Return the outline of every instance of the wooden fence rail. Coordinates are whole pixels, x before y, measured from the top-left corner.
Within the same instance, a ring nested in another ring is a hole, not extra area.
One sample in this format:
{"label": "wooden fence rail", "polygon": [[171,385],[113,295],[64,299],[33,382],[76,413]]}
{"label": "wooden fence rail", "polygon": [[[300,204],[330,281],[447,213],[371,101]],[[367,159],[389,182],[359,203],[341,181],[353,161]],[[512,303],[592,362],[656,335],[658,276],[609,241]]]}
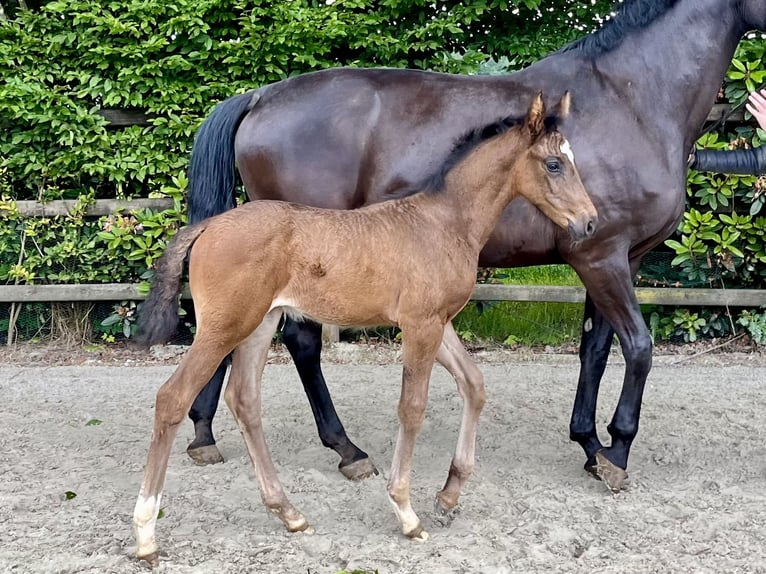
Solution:
{"label": "wooden fence rail", "polygon": [[[148,208],[157,211],[173,208],[174,202],[169,198],[142,198],[130,200],[106,199],[95,200],[87,206],[85,214],[89,216],[100,216],[114,213]],[[16,207],[21,215],[27,217],[46,217],[66,215],[80,203],[76,200],[55,200],[44,203],[28,200],[15,201]]]}
{"label": "wooden fence rail", "polygon": [[[145,112],[140,110],[108,109],[101,109],[97,113],[106,119],[110,127],[115,128],[120,128],[134,126],[151,126],[151,116]],[[718,121],[731,111],[731,106],[728,104],[715,104],[709,114],[706,121],[711,122]],[[744,121],[744,112],[743,108],[739,108],[729,115],[727,120],[734,122],[740,122]]]}
{"label": "wooden fence rail", "polygon": [[[143,300],[145,296],[136,284],[81,284],[77,285],[0,285],[0,303],[102,301]],[[649,305],[753,307],[766,306],[766,290],[677,288],[653,288],[637,287],[636,292],[640,304]],[[585,299],[585,287],[532,285],[477,284],[472,297],[475,301],[488,301],[547,302],[582,303]],[[189,298],[188,288],[183,288],[182,297]]]}

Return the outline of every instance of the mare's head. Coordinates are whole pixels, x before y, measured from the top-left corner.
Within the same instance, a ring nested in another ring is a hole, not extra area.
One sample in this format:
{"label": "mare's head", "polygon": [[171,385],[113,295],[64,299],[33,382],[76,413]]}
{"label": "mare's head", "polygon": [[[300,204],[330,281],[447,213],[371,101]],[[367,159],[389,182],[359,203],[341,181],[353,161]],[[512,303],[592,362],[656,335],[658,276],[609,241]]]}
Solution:
{"label": "mare's head", "polygon": [[569,143],[558,129],[558,124],[567,118],[570,106],[570,96],[567,92],[561,99],[551,116],[547,116],[542,94],[538,94],[531,103],[521,130],[531,143],[516,160],[512,173],[512,182],[518,195],[527,199],[557,225],[568,230],[573,240],[578,241],[593,235],[596,230],[598,215],[595,207],[585,189],[575,166],[575,159]]}

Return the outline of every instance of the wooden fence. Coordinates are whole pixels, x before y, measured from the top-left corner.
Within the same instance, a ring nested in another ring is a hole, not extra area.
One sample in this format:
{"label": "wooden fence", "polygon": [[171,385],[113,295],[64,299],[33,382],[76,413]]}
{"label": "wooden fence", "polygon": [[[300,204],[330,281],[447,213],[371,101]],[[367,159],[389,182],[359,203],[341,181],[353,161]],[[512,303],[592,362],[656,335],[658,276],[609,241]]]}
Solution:
{"label": "wooden fence", "polygon": [[[26,302],[58,302],[143,300],[145,296],[136,284],[76,284],[72,285],[0,285],[0,303]],[[755,307],[766,305],[766,290],[678,288],[653,288],[637,287],[635,291],[640,304],[649,305]],[[555,302],[572,303],[582,303],[585,299],[585,287],[531,285],[477,284],[471,299],[477,301]],[[182,297],[189,298],[188,290],[183,290]]]}

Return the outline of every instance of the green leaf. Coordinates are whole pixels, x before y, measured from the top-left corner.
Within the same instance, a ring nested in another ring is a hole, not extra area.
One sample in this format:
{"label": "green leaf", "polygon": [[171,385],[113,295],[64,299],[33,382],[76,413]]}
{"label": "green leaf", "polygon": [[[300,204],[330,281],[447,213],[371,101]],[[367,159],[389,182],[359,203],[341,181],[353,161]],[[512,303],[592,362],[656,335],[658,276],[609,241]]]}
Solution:
{"label": "green leaf", "polygon": [[113,325],[122,321],[124,319],[121,317],[116,313],[111,315],[106,318],[101,322],[101,326],[108,326]]}

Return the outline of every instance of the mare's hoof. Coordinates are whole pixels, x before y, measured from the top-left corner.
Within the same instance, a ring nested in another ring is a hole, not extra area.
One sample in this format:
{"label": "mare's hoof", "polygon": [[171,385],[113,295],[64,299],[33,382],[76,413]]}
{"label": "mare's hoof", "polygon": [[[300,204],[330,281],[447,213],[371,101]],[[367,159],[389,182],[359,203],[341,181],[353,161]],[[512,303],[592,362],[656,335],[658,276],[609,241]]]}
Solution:
{"label": "mare's hoof", "polygon": [[156,551],[144,556],[137,556],[137,560],[146,562],[151,568],[158,568],[160,563],[159,558],[159,553]]}
{"label": "mare's hoof", "polygon": [[224,460],[216,445],[207,445],[201,447],[191,448],[187,448],[187,455],[198,465],[205,466],[224,462]]}
{"label": "mare's hoof", "polygon": [[379,472],[369,457],[367,458],[360,459],[344,466],[339,466],[340,471],[348,480],[363,480],[379,474]]}
{"label": "mare's hoof", "polygon": [[586,470],[598,479],[603,481],[609,490],[614,493],[621,491],[625,486],[625,482],[628,477],[628,473],[623,469],[611,462],[602,452],[598,452],[595,456],[595,465],[586,466]]}

